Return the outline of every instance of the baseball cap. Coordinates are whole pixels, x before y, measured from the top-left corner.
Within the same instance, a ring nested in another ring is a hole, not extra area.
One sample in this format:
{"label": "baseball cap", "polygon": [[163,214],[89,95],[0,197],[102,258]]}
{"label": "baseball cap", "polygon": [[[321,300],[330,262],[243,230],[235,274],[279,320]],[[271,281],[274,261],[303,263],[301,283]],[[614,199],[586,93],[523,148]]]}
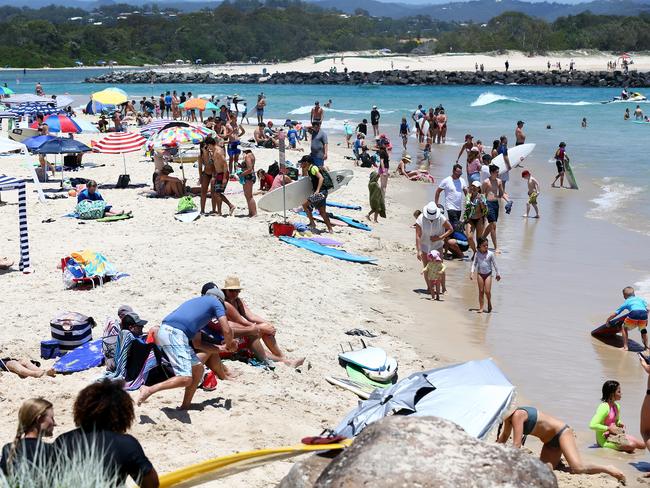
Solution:
{"label": "baseball cap", "polygon": [[121,305],[118,309],[118,311],[117,312],[120,317],[124,316],[125,314],[134,312],[133,308],[131,306],[127,305]]}
{"label": "baseball cap", "polygon": [[478,181],[473,181],[471,185],[478,188],[481,188],[481,183]]}
{"label": "baseball cap", "polygon": [[221,302],[225,302],[225,295],[214,282],[209,282],[204,284],[201,290],[201,295],[210,295],[218,298]]}
{"label": "baseball cap", "polygon": [[141,319],[137,313],[133,312],[129,312],[122,318],[121,322],[122,328],[126,328],[134,326],[144,326],[148,321]]}

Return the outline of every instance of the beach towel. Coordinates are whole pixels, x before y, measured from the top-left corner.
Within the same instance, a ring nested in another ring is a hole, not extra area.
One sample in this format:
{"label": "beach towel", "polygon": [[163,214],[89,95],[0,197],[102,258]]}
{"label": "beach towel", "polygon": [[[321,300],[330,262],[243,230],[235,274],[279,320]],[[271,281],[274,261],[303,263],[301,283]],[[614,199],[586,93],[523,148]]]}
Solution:
{"label": "beach towel", "polygon": [[90,250],[82,250],[84,251],[71,253],[70,256],[73,259],[82,267],[86,277],[110,277],[118,274],[117,270],[111,262],[101,253]]}
{"label": "beach towel", "polygon": [[370,180],[368,185],[369,193],[369,203],[372,211],[379,213],[380,216],[384,218],[386,217],[386,213],[385,202],[383,193],[379,184],[379,177],[378,173],[373,171],[370,175]]}
{"label": "beach towel", "polygon": [[120,324],[115,318],[109,317],[106,322],[102,337],[102,347],[106,368],[109,371],[114,371],[115,367],[115,354],[118,337],[121,330]]}

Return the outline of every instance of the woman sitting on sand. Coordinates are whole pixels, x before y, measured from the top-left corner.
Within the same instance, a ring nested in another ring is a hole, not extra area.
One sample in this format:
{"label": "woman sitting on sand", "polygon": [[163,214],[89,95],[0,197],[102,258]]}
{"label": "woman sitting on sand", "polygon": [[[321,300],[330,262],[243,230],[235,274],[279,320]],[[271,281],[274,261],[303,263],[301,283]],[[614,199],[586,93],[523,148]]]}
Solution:
{"label": "woman sitting on sand", "polygon": [[[240,315],[248,322],[260,337],[270,352],[267,356],[274,361],[280,361],[292,367],[298,367],[303,364],[305,358],[291,360],[286,357],[280,348],[275,338],[276,328],[265,319],[253,313],[239,297],[241,290],[241,286],[239,278],[235,276],[231,276],[226,278],[224,286],[221,288],[225,295],[227,303],[233,306]],[[233,328],[236,336],[238,332]]]}
{"label": "woman sitting on sand", "polygon": [[16,374],[21,378],[29,378],[27,377],[39,378],[45,375],[51,376],[55,376],[55,372],[54,369],[50,369],[46,370],[41,368],[40,362],[23,359],[16,359],[8,357],[4,358],[0,358],[0,371],[9,372]]}
{"label": "woman sitting on sand", "polygon": [[154,188],[156,191],[158,196],[163,197],[170,197],[181,198],[185,193],[184,182],[178,178],[169,175],[174,171],[170,165],[166,164],[161,170],[160,174],[156,175],[154,184]]}
{"label": "woman sitting on sand", "polygon": [[[125,214],[124,210],[118,211],[113,210],[111,205],[106,205],[103,197],[97,190],[97,182],[93,180],[88,180],[86,184],[86,189],[82,190],[77,196],[77,212],[81,215],[87,205],[82,202],[94,202],[93,206],[96,206],[97,216],[103,207],[103,211],[102,215],[94,218],[100,218],[106,215],[112,216]],[[101,204],[97,204],[96,202],[101,202]],[[131,211],[126,214],[130,215]]]}
{"label": "woman sitting on sand", "polygon": [[590,423],[590,428],[596,432],[596,439],[599,446],[602,447],[632,453],[636,449],[644,449],[645,445],[642,441],[626,434],[624,430],[625,426],[620,420],[620,408],[621,390],[619,381],[609,380],[602,385],[602,402],[598,407],[596,412]]}
{"label": "woman sitting on sand", "polygon": [[534,407],[518,407],[504,419],[496,442],[506,444],[512,434],[514,447],[521,448],[527,435],[533,435],[542,441],[543,445],[540,455],[540,460],[555,469],[560,462],[563,454],[573,474],[590,474],[605,473],[621,481],[625,480],[624,474],[615,467],[584,463],[578,451],[573,430],[566,424],[560,420],[542,412]]}
{"label": "woman sitting on sand", "polygon": [[51,450],[50,445],[42,442],[42,437],[51,437],[56,423],[54,419],[53,404],[43,398],[32,398],[23,402],[18,412],[18,427],[13,442],[6,444],[2,449],[2,456],[0,460],[0,469],[4,475],[10,476],[16,462],[25,461],[32,463],[37,467],[42,466],[48,462]]}

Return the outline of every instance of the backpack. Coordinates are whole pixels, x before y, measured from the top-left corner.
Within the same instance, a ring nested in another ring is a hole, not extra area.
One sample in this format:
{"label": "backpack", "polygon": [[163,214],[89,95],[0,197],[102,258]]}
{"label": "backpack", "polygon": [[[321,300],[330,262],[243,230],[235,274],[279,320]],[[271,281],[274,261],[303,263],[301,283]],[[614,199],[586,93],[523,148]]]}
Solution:
{"label": "backpack", "polygon": [[323,175],[323,180],[322,189],[325,190],[330,190],[334,188],[334,185],[330,175],[328,171],[322,167],[318,169],[320,170],[322,177]]}
{"label": "backpack", "polygon": [[106,202],[103,200],[98,200],[94,201],[88,200],[83,200],[77,204],[76,208],[76,212],[81,220],[91,220],[98,219],[104,217]]}
{"label": "backpack", "polygon": [[178,213],[184,213],[192,211],[196,209],[196,205],[193,200],[191,196],[184,196],[179,199],[177,210]]}

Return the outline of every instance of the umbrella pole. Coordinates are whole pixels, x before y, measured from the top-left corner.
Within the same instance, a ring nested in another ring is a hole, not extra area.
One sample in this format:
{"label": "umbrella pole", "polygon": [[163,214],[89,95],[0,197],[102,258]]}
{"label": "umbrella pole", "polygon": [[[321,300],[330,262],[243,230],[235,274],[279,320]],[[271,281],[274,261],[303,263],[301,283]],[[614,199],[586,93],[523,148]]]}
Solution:
{"label": "umbrella pole", "polygon": [[121,152],[123,158],[124,172],[125,176],[127,174],[127,170],[126,166],[125,155],[123,151],[122,154]]}
{"label": "umbrella pole", "polygon": [[283,213],[284,223],[287,224],[286,199],[286,186],[282,172],[282,167],[286,165],[285,154],[285,141],[284,132],[280,130],[279,137],[279,169],[282,176],[283,202]]}

